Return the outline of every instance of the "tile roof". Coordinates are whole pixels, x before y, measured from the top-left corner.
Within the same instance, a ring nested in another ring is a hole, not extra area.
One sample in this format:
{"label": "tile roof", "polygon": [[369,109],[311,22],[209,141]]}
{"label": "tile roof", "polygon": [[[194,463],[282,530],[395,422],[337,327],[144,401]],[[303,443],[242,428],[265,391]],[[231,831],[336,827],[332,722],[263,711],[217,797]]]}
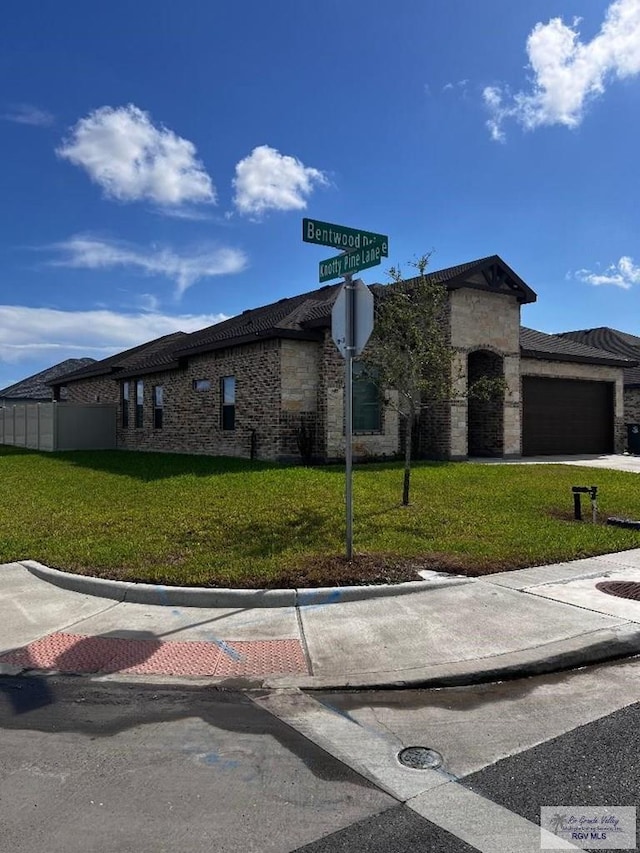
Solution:
{"label": "tile roof", "polygon": [[[160,369],[170,369],[178,366],[179,360],[197,354],[262,339],[289,337],[316,341],[320,335],[319,329],[330,325],[331,309],[343,282],[322,287],[249,310],[222,322],[190,334],[176,333],[98,362],[93,368],[75,373],[72,380],[107,374],[125,378]],[[496,254],[463,264],[428,273],[427,278],[450,289],[468,286],[485,290],[513,290],[522,302],[535,301],[535,294]],[[370,286],[374,293],[381,288],[395,286],[376,284]],[[410,285],[412,278],[403,283]]]}
{"label": "tile roof", "polygon": [[139,372],[144,372],[156,367],[169,366],[177,363],[174,354],[177,343],[183,338],[187,337],[186,333],[180,331],[167,335],[93,363],[65,377],[65,382],[74,381],[117,373],[119,377],[123,371],[130,369]]}
{"label": "tile roof", "polygon": [[250,341],[257,338],[278,337],[300,337],[314,340],[318,334],[309,329],[315,320],[329,320],[333,303],[343,283],[333,285],[326,285],[313,291],[282,299],[259,308],[246,310],[241,314],[202,330],[191,333],[181,344],[177,351],[180,356],[184,356]]}
{"label": "tile roof", "polygon": [[618,367],[629,367],[633,364],[626,356],[617,355],[560,335],[547,334],[525,327],[521,327],[520,334],[521,355],[526,357],[559,361],[569,361],[608,365]]}
{"label": "tile roof", "polygon": [[[445,284],[449,290],[470,286],[474,288],[493,291],[512,291],[518,294],[519,301],[527,303],[536,301],[536,293],[497,255],[492,255],[463,264],[428,273],[426,277],[430,282]],[[417,277],[404,280],[403,285],[410,285]],[[386,285],[376,284],[373,288],[382,288]],[[491,279],[494,272],[497,276],[496,280]]]}
{"label": "tile roof", "polygon": [[71,373],[95,363],[95,359],[87,357],[86,358],[68,359],[29,377],[19,382],[0,390],[0,399],[4,398],[15,400],[21,399],[51,401],[53,397],[50,385],[55,380],[63,384],[62,379]]}
{"label": "tile roof", "polygon": [[[640,337],[635,336],[609,327],[596,327],[598,328],[571,331],[559,333],[560,337],[572,340],[635,360],[640,362]],[[636,385],[640,386],[640,367],[627,367],[624,371],[624,384],[631,386]]]}

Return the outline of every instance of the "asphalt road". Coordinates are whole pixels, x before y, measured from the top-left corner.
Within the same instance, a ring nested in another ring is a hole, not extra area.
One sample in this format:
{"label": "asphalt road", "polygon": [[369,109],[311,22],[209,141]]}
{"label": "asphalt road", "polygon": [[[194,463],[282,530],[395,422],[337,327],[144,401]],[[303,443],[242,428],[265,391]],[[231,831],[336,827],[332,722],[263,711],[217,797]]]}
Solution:
{"label": "asphalt road", "polygon": [[[640,689],[637,660],[574,673],[466,689],[302,695],[249,695],[206,687],[122,683],[61,676],[0,678],[0,850],[15,853],[121,853],[295,851],[310,853],[398,853],[434,851],[438,853],[523,853],[540,849],[537,825],[541,804],[637,805],[640,791]],[[398,771],[397,750],[415,743],[441,750],[444,764],[440,771]]]}
{"label": "asphalt road", "polygon": [[370,832],[378,836],[377,825],[392,827],[405,826],[410,835],[422,821],[394,800],[239,693],[200,688],[96,683],[80,678],[18,678],[0,677],[0,723],[2,742],[0,765],[0,850],[16,853],[78,853],[122,851],[126,853],[241,851],[290,851],[373,816]]}
{"label": "asphalt road", "polygon": [[510,757],[464,779],[465,785],[493,801],[532,821],[538,820],[541,805],[577,805],[592,806],[594,811],[603,806],[640,806],[640,704],[635,704],[597,721],[578,728],[518,755]]}

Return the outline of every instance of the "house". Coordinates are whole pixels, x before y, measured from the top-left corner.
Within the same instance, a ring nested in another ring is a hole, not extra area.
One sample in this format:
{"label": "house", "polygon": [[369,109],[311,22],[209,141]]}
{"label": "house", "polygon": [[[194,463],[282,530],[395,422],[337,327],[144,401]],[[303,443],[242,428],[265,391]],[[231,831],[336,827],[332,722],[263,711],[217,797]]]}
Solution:
{"label": "house", "polygon": [[95,362],[93,358],[79,358],[77,359],[68,359],[12,385],[0,390],[0,406],[18,403],[43,402],[48,402],[53,399],[51,385],[53,381],[58,382],[59,394],[59,399],[66,399],[66,387],[60,383],[61,378],[67,374],[83,368]]}
{"label": "house", "polygon": [[[564,332],[559,336],[640,362],[640,337],[607,327],[595,328]],[[630,424],[640,424],[640,366],[628,366],[623,369],[625,423]]]}
{"label": "house", "polygon": [[[334,284],[265,305],[194,333],[169,335],[88,366],[65,377],[69,402],[110,402],[118,405],[117,446],[122,448],[293,460],[308,454],[325,461],[344,457],[343,396],[344,363],[331,337],[331,309],[342,284]],[[454,351],[455,392],[452,401],[427,409],[417,432],[419,449],[422,455],[456,459],[479,455],[515,457],[523,454],[609,452],[624,447],[623,370],[633,364],[629,359],[576,341],[520,327],[520,306],[536,301],[535,292],[497,255],[427,274],[447,290],[446,323],[449,342]],[[383,402],[377,388],[356,367],[354,371],[354,455],[361,458],[392,457],[402,450],[403,432],[397,410]],[[475,401],[466,394],[467,384],[485,375],[505,377],[505,396],[490,403]],[[382,285],[371,285],[374,296]],[[61,383],[53,383],[56,396]]]}

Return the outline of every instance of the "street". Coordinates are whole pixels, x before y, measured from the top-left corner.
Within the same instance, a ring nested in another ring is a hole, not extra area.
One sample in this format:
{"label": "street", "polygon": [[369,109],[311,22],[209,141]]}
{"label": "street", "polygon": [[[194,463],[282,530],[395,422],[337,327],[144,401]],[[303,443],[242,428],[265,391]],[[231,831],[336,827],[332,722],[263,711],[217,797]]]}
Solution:
{"label": "street", "polygon": [[[342,851],[501,851],[517,853],[540,849],[538,824],[541,805],[637,805],[639,797],[639,748],[640,694],[638,660],[628,660],[561,674],[466,688],[308,693],[292,690],[243,693],[184,682],[170,684],[51,675],[0,677],[0,727],[3,731],[0,770],[0,849],[17,853],[87,853],[183,851],[264,851],[322,853]],[[396,758],[399,749],[423,745],[442,754],[442,767],[428,770],[403,769]]]}

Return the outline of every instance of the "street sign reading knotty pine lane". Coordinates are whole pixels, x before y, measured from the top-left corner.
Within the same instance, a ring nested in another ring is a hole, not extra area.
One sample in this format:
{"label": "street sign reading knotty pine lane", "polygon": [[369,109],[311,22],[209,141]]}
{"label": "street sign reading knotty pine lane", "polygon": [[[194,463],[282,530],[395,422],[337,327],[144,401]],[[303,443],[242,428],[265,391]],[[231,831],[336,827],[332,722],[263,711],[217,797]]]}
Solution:
{"label": "street sign reading knotty pine lane", "polygon": [[380,234],[354,229],[339,225],[303,218],[303,241],[332,247],[348,252],[362,249],[371,244],[380,244],[380,257],[388,257],[388,236]]}
{"label": "street sign reading knotty pine lane", "polygon": [[366,248],[342,254],[319,263],[319,279],[320,283],[348,275],[353,274],[381,263],[382,253],[380,244],[369,244]]}
{"label": "street sign reading knotty pine lane", "polygon": [[319,263],[319,279],[320,283],[355,273],[379,264],[383,257],[388,257],[388,236],[375,233],[363,231],[329,223],[312,220],[304,218],[303,223],[303,241],[342,249],[345,253]]}

